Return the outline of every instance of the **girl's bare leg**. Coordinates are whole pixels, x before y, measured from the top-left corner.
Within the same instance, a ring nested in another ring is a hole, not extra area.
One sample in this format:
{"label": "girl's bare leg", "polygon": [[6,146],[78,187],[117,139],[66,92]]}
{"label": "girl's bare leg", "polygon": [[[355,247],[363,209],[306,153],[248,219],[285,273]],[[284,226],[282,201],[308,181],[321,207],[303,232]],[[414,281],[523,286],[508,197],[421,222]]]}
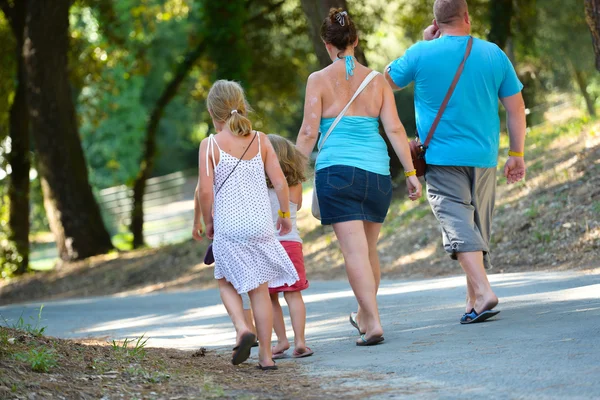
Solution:
{"label": "girl's bare leg", "polygon": [[279,293],[272,293],[270,295],[273,312],[273,327],[277,337],[277,345],[273,347],[273,353],[278,353],[283,352],[289,349],[290,347],[286,332],[285,322],[284,321],[283,312],[281,306],[279,302]]}
{"label": "girl's bare leg", "polygon": [[259,343],[259,362],[263,367],[275,365],[272,359],[271,338],[273,327],[273,313],[271,301],[268,290],[268,284],[264,283],[257,288],[248,293],[250,297],[252,309],[255,320]]}

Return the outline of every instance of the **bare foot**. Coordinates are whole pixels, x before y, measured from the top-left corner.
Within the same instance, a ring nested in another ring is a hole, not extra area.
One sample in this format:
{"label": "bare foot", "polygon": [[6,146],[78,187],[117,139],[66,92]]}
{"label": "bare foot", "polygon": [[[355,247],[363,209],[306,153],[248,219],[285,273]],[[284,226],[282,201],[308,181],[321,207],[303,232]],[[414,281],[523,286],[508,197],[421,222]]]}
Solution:
{"label": "bare foot", "polygon": [[290,347],[289,341],[287,340],[283,341],[278,341],[276,345],[272,347],[272,353],[274,354],[281,353],[287,351]]}
{"label": "bare foot", "polygon": [[467,294],[466,301],[466,307],[465,311],[466,313],[470,313],[473,308],[475,307],[475,303],[473,299],[472,301]]}
{"label": "bare foot", "polygon": [[367,329],[364,335],[367,340],[374,338],[383,336],[383,329],[379,323],[375,324],[373,324],[373,326]]}
{"label": "bare foot", "polygon": [[275,362],[274,360],[270,358],[268,359],[264,359],[259,357],[259,365],[263,367],[275,366]]}
{"label": "bare foot", "polygon": [[476,313],[479,314],[487,310],[491,310],[498,305],[499,301],[496,295],[492,291],[488,295],[479,297],[476,300],[472,308],[474,308]]}

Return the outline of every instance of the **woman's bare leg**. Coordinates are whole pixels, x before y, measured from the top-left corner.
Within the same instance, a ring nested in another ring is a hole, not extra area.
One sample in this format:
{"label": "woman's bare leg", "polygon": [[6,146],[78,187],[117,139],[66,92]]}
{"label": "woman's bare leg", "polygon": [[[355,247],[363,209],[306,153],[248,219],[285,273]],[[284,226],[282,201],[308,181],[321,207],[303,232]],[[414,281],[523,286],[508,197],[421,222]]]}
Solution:
{"label": "woman's bare leg", "polygon": [[348,221],[346,222],[332,224],[341,248],[345,261],[348,278],[360,308],[362,329],[366,332],[365,336],[367,340],[374,337],[378,337],[383,335],[383,330],[380,321],[376,298],[377,290],[377,286],[370,261],[369,252],[369,247],[365,231],[363,221]]}
{"label": "woman's bare leg", "polygon": [[[375,223],[367,221],[363,221],[366,236],[368,244],[369,254],[369,258],[374,277],[377,292],[379,287],[381,278],[380,264],[379,255],[377,249],[377,245],[382,224],[380,223]],[[356,317],[356,321],[360,327],[361,312],[359,305]]]}

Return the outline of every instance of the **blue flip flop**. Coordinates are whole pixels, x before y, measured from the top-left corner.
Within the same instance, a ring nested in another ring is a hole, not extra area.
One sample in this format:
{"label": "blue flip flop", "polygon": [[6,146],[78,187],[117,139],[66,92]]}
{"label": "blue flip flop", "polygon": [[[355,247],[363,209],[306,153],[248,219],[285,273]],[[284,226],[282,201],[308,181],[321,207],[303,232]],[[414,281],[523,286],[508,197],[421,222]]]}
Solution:
{"label": "blue flip flop", "polygon": [[484,311],[479,314],[477,314],[474,308],[469,313],[465,313],[461,318],[459,323],[464,324],[478,323],[483,322],[492,317],[498,314],[501,311],[493,310],[488,310]]}

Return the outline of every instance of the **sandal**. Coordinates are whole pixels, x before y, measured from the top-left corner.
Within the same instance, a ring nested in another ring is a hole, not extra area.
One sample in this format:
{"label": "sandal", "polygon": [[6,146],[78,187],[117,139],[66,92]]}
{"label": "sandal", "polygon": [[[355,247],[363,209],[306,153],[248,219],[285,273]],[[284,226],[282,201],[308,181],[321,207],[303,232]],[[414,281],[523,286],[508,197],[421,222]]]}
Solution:
{"label": "sandal", "polygon": [[245,333],[242,337],[239,345],[233,348],[234,352],[233,356],[231,361],[233,365],[238,365],[245,361],[249,358],[251,351],[252,346],[256,339],[256,335],[249,333]]}
{"label": "sandal", "polygon": [[467,324],[484,322],[486,320],[500,313],[500,311],[492,310],[485,310],[478,315],[474,308],[468,313],[466,313],[461,317],[460,322],[462,324]]}
{"label": "sandal", "polygon": [[373,337],[367,340],[365,334],[362,334],[360,338],[356,343],[357,346],[371,346],[379,344],[383,342],[385,337],[381,336]]}
{"label": "sandal", "polygon": [[360,336],[361,335],[365,333],[361,331],[358,324],[356,320],[356,316],[357,314],[356,312],[352,312],[349,317],[349,321],[352,326],[358,330]]}
{"label": "sandal", "polygon": [[307,346],[305,351],[302,353],[298,352],[295,348],[292,356],[294,358],[302,358],[311,356],[315,353]]}
{"label": "sandal", "polygon": [[256,368],[257,368],[263,371],[275,370],[279,370],[278,369],[277,365],[269,366],[262,366],[259,361]]}

